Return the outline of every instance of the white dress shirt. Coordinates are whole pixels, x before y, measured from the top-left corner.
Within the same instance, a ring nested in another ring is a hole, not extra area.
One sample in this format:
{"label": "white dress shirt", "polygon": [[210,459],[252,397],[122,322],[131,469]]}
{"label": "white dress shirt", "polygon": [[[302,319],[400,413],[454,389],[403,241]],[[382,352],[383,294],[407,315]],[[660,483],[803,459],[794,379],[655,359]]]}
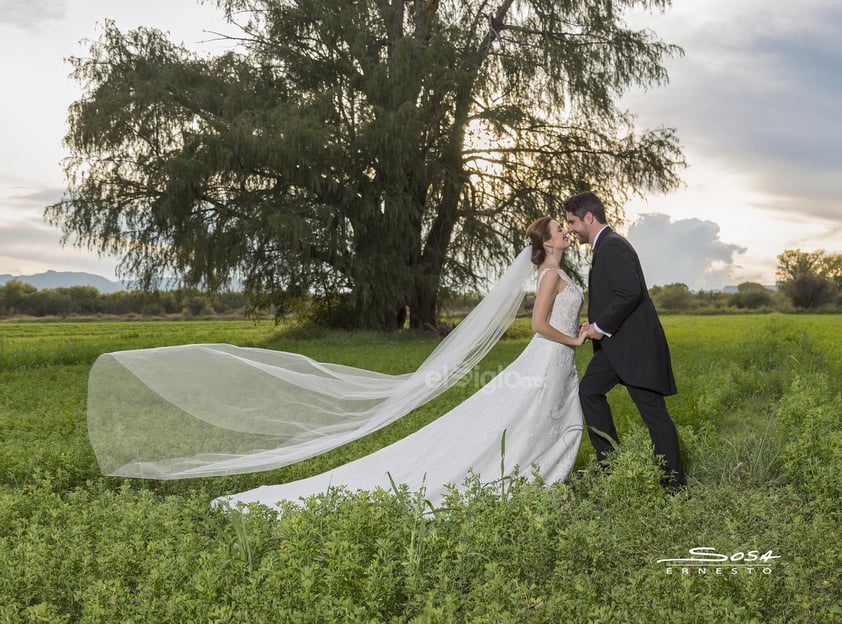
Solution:
{"label": "white dress shirt", "polygon": [[[595,236],[591,245],[592,250],[595,248],[597,240],[603,231],[609,226],[604,225]],[[613,335],[603,330],[594,322],[593,325],[596,330],[600,333],[610,338]]]}

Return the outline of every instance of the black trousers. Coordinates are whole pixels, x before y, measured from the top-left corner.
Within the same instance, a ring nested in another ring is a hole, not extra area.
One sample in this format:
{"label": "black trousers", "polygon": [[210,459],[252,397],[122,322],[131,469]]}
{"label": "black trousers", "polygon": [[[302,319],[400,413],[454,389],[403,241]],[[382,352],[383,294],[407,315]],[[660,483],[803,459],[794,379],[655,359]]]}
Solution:
{"label": "black trousers", "polygon": [[[619,439],[606,394],[619,383],[623,383],[610,363],[604,351],[598,348],[594,354],[579,385],[579,396],[591,443],[596,452],[597,460],[601,462]],[[662,483],[669,486],[683,485],[685,481],[680,455],[677,431],[666,407],[664,398],[661,394],[644,388],[626,385],[627,390],[649,430],[655,454],[664,457],[664,476]]]}

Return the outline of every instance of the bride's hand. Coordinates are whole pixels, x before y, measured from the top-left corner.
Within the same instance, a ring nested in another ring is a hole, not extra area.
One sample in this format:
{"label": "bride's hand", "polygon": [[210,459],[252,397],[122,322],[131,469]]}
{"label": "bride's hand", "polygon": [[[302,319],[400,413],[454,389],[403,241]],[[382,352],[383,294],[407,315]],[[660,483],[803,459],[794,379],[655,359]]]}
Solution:
{"label": "bride's hand", "polygon": [[588,340],[587,331],[587,327],[581,326],[579,333],[575,340],[575,346],[580,346],[584,344]]}

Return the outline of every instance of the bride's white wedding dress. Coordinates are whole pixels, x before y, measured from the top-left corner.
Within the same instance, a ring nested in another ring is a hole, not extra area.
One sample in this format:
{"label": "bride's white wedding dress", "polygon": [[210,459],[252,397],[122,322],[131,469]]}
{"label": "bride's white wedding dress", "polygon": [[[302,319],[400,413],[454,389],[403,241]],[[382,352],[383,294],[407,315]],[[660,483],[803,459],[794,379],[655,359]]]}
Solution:
{"label": "bride's white wedding dress", "polygon": [[[390,478],[414,491],[425,488],[424,497],[435,505],[442,499],[448,486],[461,487],[469,471],[479,475],[481,482],[491,482],[512,471],[516,465],[527,477],[532,464],[537,465],[543,478],[549,482],[565,479],[573,468],[581,436],[582,419],[578,396],[578,379],[574,362],[575,348],[548,340],[537,333],[521,354],[491,381],[446,414],[414,433],[371,454],[318,475],[289,483],[261,487],[215,500],[213,504],[261,503],[271,507],[282,500],[294,501],[326,490],[332,486],[344,486],[351,490],[390,489]],[[573,336],[577,335],[583,292],[563,272],[559,272],[566,286],[555,298],[549,323],[564,333]],[[505,431],[505,454],[500,445]],[[538,282],[546,274],[546,270],[538,276]]]}
{"label": "bride's white wedding dress", "polygon": [[[221,476],[269,470],[307,459],[361,438],[410,413],[461,380],[476,382],[476,367],[517,315],[527,283],[532,281],[531,245],[527,245],[473,310],[437,346],[413,373],[391,374],[318,361],[301,354],[225,344],[191,344],[105,353],[98,357],[89,374],[87,418],[89,438],[102,474],[145,479],[179,479]],[[322,491],[332,485],[358,489],[389,488],[391,479],[415,489],[425,486],[428,500],[439,501],[448,484],[460,487],[470,469],[488,483],[519,466],[524,474],[535,463],[548,481],[564,478],[573,466],[582,430],[573,349],[537,335],[510,366],[456,408],[416,433],[373,454],[317,476],[292,483],[266,487],[225,498],[228,503],[259,501],[269,505]],[[566,286],[556,298],[548,321],[567,335],[576,335],[583,296],[581,290],[562,273]],[[505,455],[500,449],[505,430]]]}

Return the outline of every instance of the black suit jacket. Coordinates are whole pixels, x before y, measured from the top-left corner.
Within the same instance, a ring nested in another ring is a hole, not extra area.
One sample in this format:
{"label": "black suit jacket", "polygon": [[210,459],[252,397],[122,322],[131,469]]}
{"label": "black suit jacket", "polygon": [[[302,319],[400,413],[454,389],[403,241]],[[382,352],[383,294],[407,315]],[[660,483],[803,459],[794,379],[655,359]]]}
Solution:
{"label": "black suit jacket", "polygon": [[603,349],[610,363],[624,384],[646,388],[664,395],[676,394],[676,390],[668,344],[661,324],[649,295],[638,256],[629,242],[609,228],[601,232],[593,249],[592,264],[588,282],[589,292],[588,318],[611,336],[593,342],[595,350]]}

